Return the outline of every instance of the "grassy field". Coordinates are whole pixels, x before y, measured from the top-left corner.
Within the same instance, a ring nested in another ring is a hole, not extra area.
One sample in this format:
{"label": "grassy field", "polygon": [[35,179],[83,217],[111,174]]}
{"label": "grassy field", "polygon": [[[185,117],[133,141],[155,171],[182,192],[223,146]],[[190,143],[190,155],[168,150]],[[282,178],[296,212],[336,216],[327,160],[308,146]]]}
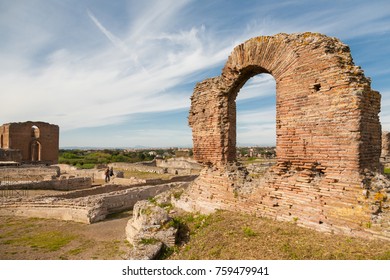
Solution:
{"label": "grassy field", "polygon": [[75,260],[90,259],[100,259],[104,260],[109,259],[116,260],[126,258],[126,255],[132,246],[125,240],[125,227],[127,222],[131,215],[131,212],[126,212],[119,214],[110,216],[109,219],[103,222],[90,225],[67,221],[62,221],[47,219],[16,217],[0,217],[0,259],[5,260],[9,259],[14,260],[46,260],[71,259]]}
{"label": "grassy field", "polygon": [[[345,236],[330,235],[299,227],[293,223],[281,222],[234,213],[221,211],[211,215],[187,214],[181,214],[174,219],[173,224],[179,226],[179,236],[182,243],[167,251],[161,258],[173,259],[252,259],[287,260],[390,260],[390,242],[377,240],[373,241]],[[107,221],[89,225],[72,222],[43,219],[15,217],[0,217],[0,259],[95,259],[110,259],[119,260],[125,258],[132,245],[126,241],[125,226],[132,212],[125,212],[110,217]]]}
{"label": "grassy field", "polygon": [[299,227],[293,223],[281,222],[229,212],[218,212],[209,216],[200,215],[196,216],[191,215],[180,217],[179,220],[186,225],[182,231],[182,238],[190,241],[177,246],[169,259],[260,259],[283,260],[333,260],[390,259],[390,242],[382,241],[373,241],[337,235],[330,235]]}

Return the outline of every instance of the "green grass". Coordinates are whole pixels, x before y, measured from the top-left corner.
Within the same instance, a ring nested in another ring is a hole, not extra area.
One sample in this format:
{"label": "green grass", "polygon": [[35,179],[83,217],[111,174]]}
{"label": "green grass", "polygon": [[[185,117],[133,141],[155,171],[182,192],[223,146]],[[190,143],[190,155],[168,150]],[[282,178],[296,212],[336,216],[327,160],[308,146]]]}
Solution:
{"label": "green grass", "polygon": [[246,259],[301,260],[358,260],[362,259],[373,260],[390,260],[390,242],[379,240],[369,240],[334,234],[326,234],[298,226],[294,223],[282,222],[224,211],[219,211],[209,216],[196,216],[186,215],[174,218],[180,221],[180,227],[186,229],[187,233],[179,236],[188,238],[174,249],[176,250],[168,259]]}
{"label": "green grass", "polygon": [[71,234],[67,234],[59,231],[50,231],[48,232],[44,232],[30,235],[19,238],[11,239],[8,244],[20,244],[34,248],[42,249],[48,251],[56,251],[69,244],[73,240],[78,236],[76,236]]}
{"label": "green grass", "polygon": [[139,243],[143,245],[152,245],[158,243],[156,242],[160,242],[156,239],[152,238],[142,238]]}
{"label": "green grass", "polygon": [[248,227],[244,227],[243,229],[244,235],[248,237],[252,237],[257,235],[252,229]]}
{"label": "green grass", "polygon": [[[97,232],[97,239],[88,227],[96,227],[98,232],[100,227],[68,221],[62,221],[47,219],[16,217],[10,217],[0,216],[0,259],[94,259],[121,259],[125,258],[132,245],[126,240],[119,240],[117,235],[111,238],[105,235],[102,235]],[[130,211],[122,212],[111,216],[109,222],[119,223],[113,220],[117,219],[128,220]],[[105,222],[99,223],[103,226]]]}

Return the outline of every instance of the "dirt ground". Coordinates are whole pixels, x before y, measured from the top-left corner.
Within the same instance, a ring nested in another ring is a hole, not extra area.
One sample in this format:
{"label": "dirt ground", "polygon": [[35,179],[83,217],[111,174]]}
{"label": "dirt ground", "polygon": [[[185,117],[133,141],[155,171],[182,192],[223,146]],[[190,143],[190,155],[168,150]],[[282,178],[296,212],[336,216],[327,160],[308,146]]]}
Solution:
{"label": "dirt ground", "polygon": [[59,259],[82,260],[91,260],[95,259],[104,260],[108,259],[115,260],[125,259],[131,246],[127,241],[125,235],[125,227],[132,214],[130,211],[109,216],[106,220],[93,224],[85,224],[69,221],[62,221],[58,220],[18,217],[0,216],[0,260],[54,260]]}

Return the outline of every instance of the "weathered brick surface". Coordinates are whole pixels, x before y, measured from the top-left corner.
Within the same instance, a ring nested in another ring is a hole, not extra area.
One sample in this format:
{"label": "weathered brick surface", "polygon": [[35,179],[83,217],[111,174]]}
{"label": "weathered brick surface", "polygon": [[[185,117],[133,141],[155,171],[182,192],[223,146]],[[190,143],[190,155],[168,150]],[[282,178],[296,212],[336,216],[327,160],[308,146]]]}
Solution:
{"label": "weathered brick surface", "polygon": [[22,161],[27,162],[40,162],[58,163],[59,141],[59,126],[43,122],[35,122],[27,121],[29,122],[17,123],[10,123],[0,126],[0,148],[5,149],[16,149],[20,150],[22,157]]}
{"label": "weathered brick surface", "polygon": [[14,149],[1,149],[0,147],[0,162],[7,161],[11,161],[19,163],[22,161],[22,156],[20,150]]}
{"label": "weathered brick surface", "polygon": [[382,148],[381,157],[381,161],[384,165],[388,165],[390,162],[390,132],[388,131],[383,131],[382,134]]}
{"label": "weathered brick surface", "polygon": [[[370,80],[365,77],[360,67],[354,65],[348,46],[336,39],[319,34],[304,33],[300,34],[283,34],[253,38],[236,47],[228,59],[221,76],[206,80],[196,85],[193,93],[189,121],[193,133],[194,155],[197,160],[208,165],[191,187],[187,198],[188,204],[183,203],[181,207],[209,211],[217,208],[246,211],[261,216],[269,216],[281,220],[297,221],[302,225],[326,231],[341,232],[356,235],[390,237],[389,214],[383,203],[389,189],[387,183],[376,185],[372,182],[375,172],[382,172],[379,160],[381,149],[381,127],[378,115],[380,110],[380,94],[370,88]],[[256,181],[247,178],[245,169],[234,165],[236,150],[236,98],[240,89],[250,77],[262,73],[270,73],[276,80],[276,143],[277,163],[262,180]],[[381,203],[381,210],[375,209]]]}

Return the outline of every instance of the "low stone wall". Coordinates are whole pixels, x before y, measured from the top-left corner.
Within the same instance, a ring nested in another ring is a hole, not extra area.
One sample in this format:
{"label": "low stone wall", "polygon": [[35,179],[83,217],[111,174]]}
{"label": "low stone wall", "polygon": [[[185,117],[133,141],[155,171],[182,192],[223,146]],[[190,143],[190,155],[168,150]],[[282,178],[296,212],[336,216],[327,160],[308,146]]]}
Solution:
{"label": "low stone wall", "polygon": [[58,165],[53,165],[59,168],[62,175],[68,175],[78,177],[89,177],[93,179],[91,180],[100,179],[104,179],[105,177],[105,168],[95,169],[79,169],[73,166],[65,164],[56,164]]}
{"label": "low stone wall", "polygon": [[187,193],[181,197],[180,201],[176,202],[176,206],[190,212],[197,211],[209,213],[218,209],[243,212],[253,215],[267,217],[282,221],[294,222],[298,225],[329,233],[335,233],[368,238],[377,238],[390,240],[390,203],[387,199],[390,195],[390,184],[388,179],[380,174],[366,174],[367,182],[363,185],[354,184],[357,180],[350,174],[341,174],[337,177],[326,176],[315,165],[302,170],[287,169],[282,166],[273,166],[263,177],[256,180],[249,177],[247,170],[243,167],[235,165],[230,166],[205,168],[199,177],[190,186]]}
{"label": "low stone wall", "polygon": [[175,175],[194,175],[199,174],[200,170],[202,169],[202,165],[193,160],[185,158],[171,158],[173,159],[161,160],[156,160],[151,162],[135,163],[136,164],[128,163],[115,163],[109,164],[110,168],[111,166],[115,169],[126,170],[131,170],[161,174],[167,173]]}
{"label": "low stone wall", "polygon": [[19,164],[22,160],[22,155],[20,151],[21,150],[13,149],[0,149],[0,161],[10,161],[19,162]]}
{"label": "low stone wall", "polygon": [[128,163],[112,163],[108,165],[114,168],[114,172],[116,168],[117,169],[123,170],[147,172],[152,173],[163,174],[167,172],[162,168],[150,165]]}
{"label": "low stone wall", "polygon": [[81,178],[77,178],[57,179],[41,181],[29,182],[20,183],[9,185],[4,185],[0,184],[0,190],[13,190],[17,189],[28,190],[55,190],[64,191],[77,190],[82,189],[91,188],[92,183],[91,178],[87,177],[83,177]]}
{"label": "low stone wall", "polygon": [[23,165],[16,167],[0,167],[0,181],[10,180],[15,181],[41,181],[46,179],[50,179],[54,177],[60,177],[60,171],[59,167],[53,166],[41,166]]}
{"label": "low stone wall", "polygon": [[124,189],[124,186],[112,185],[108,185],[103,188],[95,188],[88,190],[81,190],[59,195],[45,196],[29,198],[17,198],[4,200],[0,200],[0,215],[12,215],[32,217],[60,219],[61,220],[71,220],[84,223],[94,223],[105,219],[108,214],[119,212],[132,209],[134,205],[137,201],[147,199],[172,188],[179,186],[188,186],[189,182],[179,182],[177,183],[170,183],[151,186],[138,186]]}
{"label": "low stone wall", "polygon": [[113,177],[110,182],[114,184],[123,185],[127,185],[146,184],[159,184],[163,183],[163,180],[161,179],[139,179],[134,177],[128,178],[123,178]]}
{"label": "low stone wall", "polygon": [[201,165],[196,161],[192,159],[180,157],[178,158],[172,158],[165,160],[156,160],[156,165],[157,167],[168,168],[173,168],[192,169],[198,169],[198,170],[202,169],[202,165]]}

